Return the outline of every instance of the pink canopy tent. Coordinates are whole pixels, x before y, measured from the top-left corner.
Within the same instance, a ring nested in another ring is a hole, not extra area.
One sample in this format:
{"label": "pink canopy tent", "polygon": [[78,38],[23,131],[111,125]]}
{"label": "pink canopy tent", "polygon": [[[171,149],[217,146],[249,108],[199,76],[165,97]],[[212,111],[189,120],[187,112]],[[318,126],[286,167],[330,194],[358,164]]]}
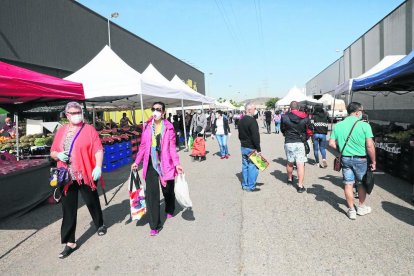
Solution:
{"label": "pink canopy tent", "polygon": [[47,102],[59,100],[84,100],[85,98],[82,84],[65,80],[36,72],[16,66],[5,63],[0,61],[0,105],[16,104],[17,103],[21,104],[37,102]]}

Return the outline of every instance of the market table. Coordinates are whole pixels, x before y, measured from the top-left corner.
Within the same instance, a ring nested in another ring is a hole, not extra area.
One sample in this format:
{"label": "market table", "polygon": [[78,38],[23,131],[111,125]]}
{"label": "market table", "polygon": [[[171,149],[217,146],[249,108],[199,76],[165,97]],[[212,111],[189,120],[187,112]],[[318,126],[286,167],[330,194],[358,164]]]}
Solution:
{"label": "market table", "polygon": [[[26,213],[46,200],[52,193],[52,188],[49,184],[49,179],[50,163],[46,160],[38,160],[38,165],[13,171],[7,174],[0,174],[0,220],[14,216],[18,216]],[[31,159],[30,162],[34,162]]]}

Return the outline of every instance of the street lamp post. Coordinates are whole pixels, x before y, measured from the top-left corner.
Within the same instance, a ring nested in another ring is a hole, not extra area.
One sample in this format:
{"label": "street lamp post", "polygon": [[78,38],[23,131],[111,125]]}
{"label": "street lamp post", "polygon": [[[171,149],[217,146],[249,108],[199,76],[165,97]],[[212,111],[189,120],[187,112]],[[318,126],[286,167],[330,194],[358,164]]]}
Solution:
{"label": "street lamp post", "polygon": [[110,17],[107,18],[107,22],[108,34],[108,44],[111,49],[111,45],[110,30],[110,19],[115,18],[116,18],[120,15],[119,14],[118,12],[113,12],[115,13],[111,13]]}
{"label": "street lamp post", "polygon": [[211,72],[207,74],[209,75],[208,79],[208,89],[206,91],[206,97],[207,95],[207,91],[210,96],[211,94],[211,85],[210,87],[211,83],[211,76],[214,74]]}

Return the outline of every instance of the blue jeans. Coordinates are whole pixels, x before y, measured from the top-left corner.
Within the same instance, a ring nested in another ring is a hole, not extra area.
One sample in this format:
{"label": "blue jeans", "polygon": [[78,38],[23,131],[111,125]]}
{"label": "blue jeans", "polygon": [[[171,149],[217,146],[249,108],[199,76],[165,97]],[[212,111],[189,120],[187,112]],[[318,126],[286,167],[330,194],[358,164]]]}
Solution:
{"label": "blue jeans", "polygon": [[279,121],[275,121],[275,129],[276,133],[279,133],[280,131],[280,126],[281,122]]}
{"label": "blue jeans", "polygon": [[351,184],[357,183],[358,185],[361,184],[363,178],[367,171],[368,166],[367,159],[368,158],[352,157],[342,157],[342,168],[343,180],[344,184]]}
{"label": "blue jeans", "polygon": [[242,159],[242,182],[241,184],[243,189],[248,190],[252,190],[256,188],[256,182],[258,175],[259,171],[255,164],[248,158],[248,155],[254,150],[249,148],[241,147]]}
{"label": "blue jeans", "polygon": [[227,135],[216,135],[216,138],[218,142],[220,149],[220,156],[223,157],[229,154],[228,152]]}
{"label": "blue jeans", "polygon": [[319,150],[320,150],[322,157],[322,159],[326,159],[326,134],[320,134],[316,133],[313,137],[313,146],[315,159],[316,163],[319,163]]}

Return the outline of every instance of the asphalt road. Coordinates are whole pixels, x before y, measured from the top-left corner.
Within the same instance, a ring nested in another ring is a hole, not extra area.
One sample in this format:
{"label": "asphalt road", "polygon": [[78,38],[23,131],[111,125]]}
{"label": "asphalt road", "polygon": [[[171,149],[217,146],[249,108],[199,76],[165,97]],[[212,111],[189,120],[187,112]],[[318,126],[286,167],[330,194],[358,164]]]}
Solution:
{"label": "asphalt road", "polygon": [[[121,184],[128,179],[128,168],[124,168],[106,175],[107,195],[111,202],[107,207],[101,195],[105,224],[109,227],[107,235],[100,237],[96,235],[87,207],[82,204],[78,211],[77,239],[80,248],[64,261],[56,258],[63,247],[60,242],[61,206],[46,204],[21,217],[0,222],[0,275],[70,275],[118,275],[137,272],[149,275],[291,275],[318,274],[343,275],[414,274],[414,207],[409,203],[412,185],[380,172],[376,174],[376,186],[367,203],[373,208],[372,214],[352,220],[347,219],[340,174],[330,168],[322,169],[306,164],[306,193],[298,194],[294,187],[286,185],[285,162],[282,135],[261,133],[263,155],[271,162],[269,168],[260,174],[258,180],[260,191],[252,193],[242,191],[240,185],[241,158],[237,130],[232,130],[233,134],[229,141],[231,157],[227,160],[220,160],[216,153],[218,149],[217,141],[207,139],[208,160],[201,162],[192,162],[187,153],[181,150],[180,155],[190,187],[190,193],[194,205],[193,212],[177,210],[174,218],[165,222],[163,229],[157,237],[149,237],[149,227],[145,218],[141,222],[129,221],[129,206],[127,186]],[[328,164],[332,163],[333,155],[329,153]]]}

